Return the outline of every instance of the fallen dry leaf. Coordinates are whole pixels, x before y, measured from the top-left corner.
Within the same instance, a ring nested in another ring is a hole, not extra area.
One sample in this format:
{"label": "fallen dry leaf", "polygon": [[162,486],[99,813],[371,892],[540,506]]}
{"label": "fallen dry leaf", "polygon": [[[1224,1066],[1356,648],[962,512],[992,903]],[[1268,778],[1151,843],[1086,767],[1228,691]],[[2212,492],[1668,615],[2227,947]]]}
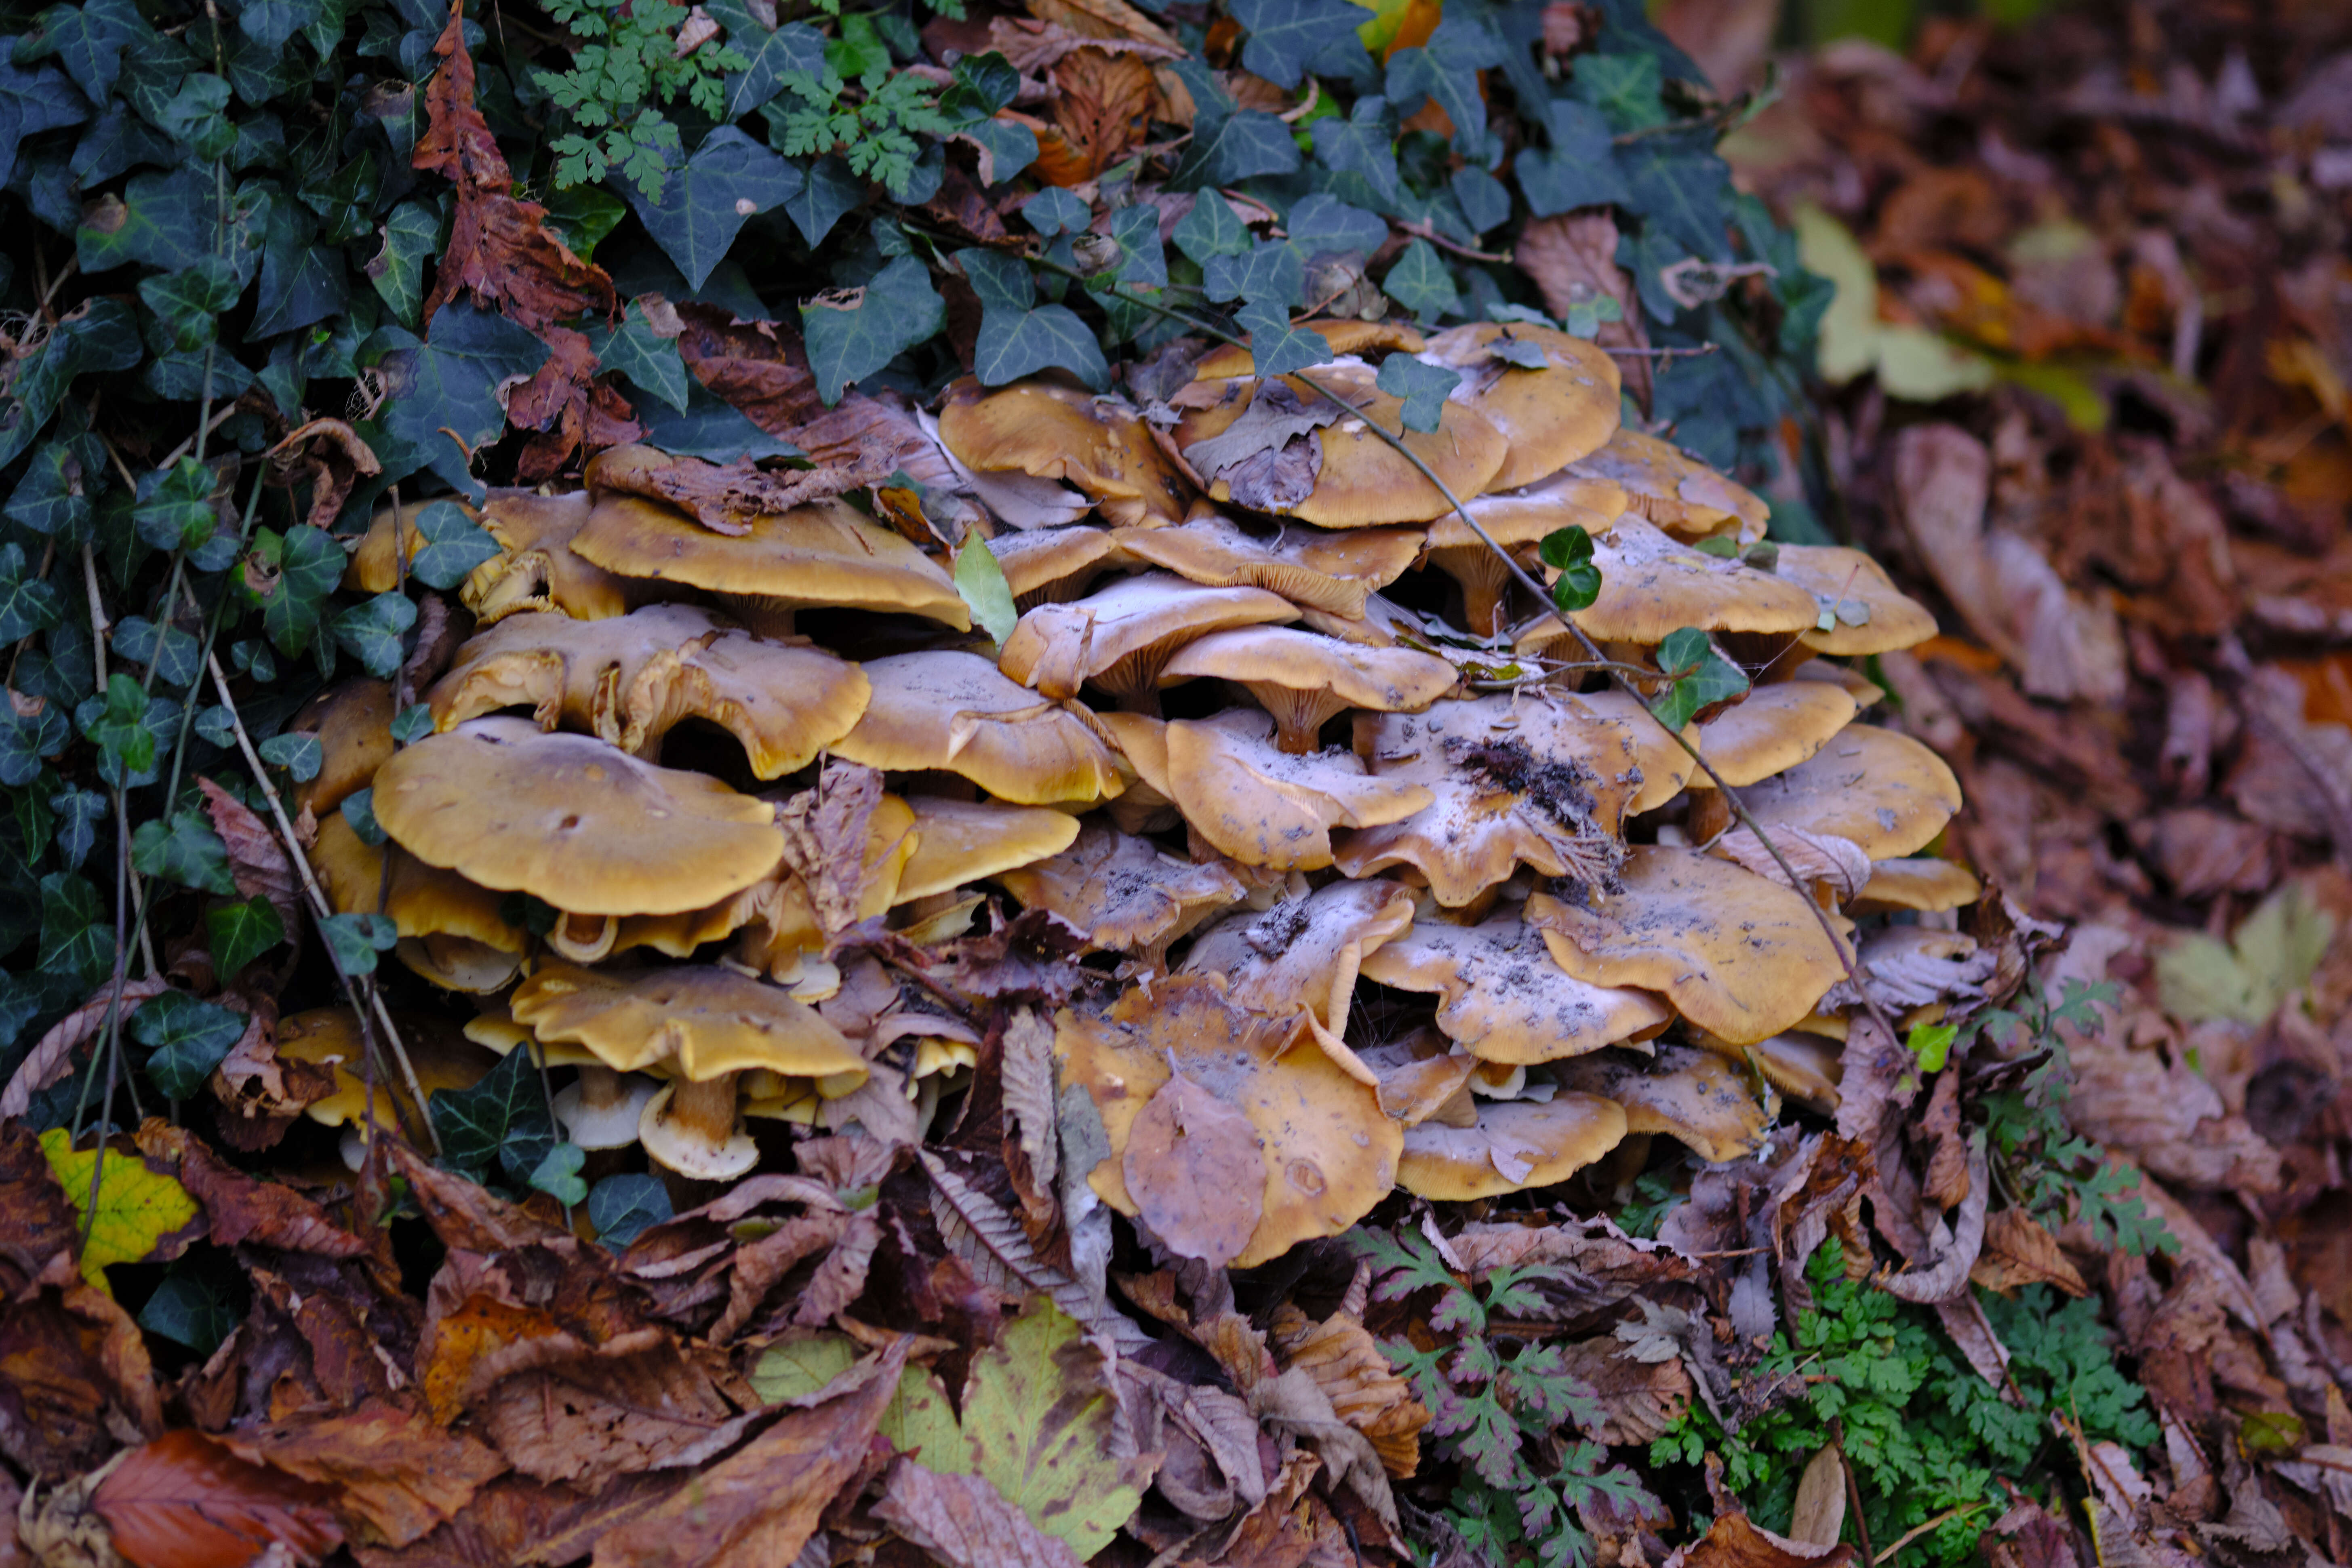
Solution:
{"label": "fallen dry leaf", "polygon": [[1259,1137],[1249,1118],[1182,1073],[1174,1074],[1156,1090],[1134,1121],[1124,1156],[1124,1177],[1142,1219],[1171,1250],[1222,1268],[1243,1251],[1264,1213],[1260,1184],[1235,1179],[1236,1173],[1254,1173],[1261,1163]]}
{"label": "fallen dry leaf", "polygon": [[1988,1216],[1984,1249],[1970,1275],[1974,1282],[2005,1296],[2028,1284],[2047,1284],[2074,1298],[2088,1295],[2089,1286],[2048,1230],[2021,1209],[2005,1208]]}
{"label": "fallen dry leaf", "polygon": [[242,1568],[273,1545],[302,1563],[313,1563],[343,1543],[343,1532],[330,1507],[335,1489],[245,1461],[203,1433],[180,1428],[131,1451],[109,1472],[91,1495],[91,1505],[112,1531],[114,1548],[140,1568]]}
{"label": "fallen dry leaf", "polygon": [[990,1482],[975,1475],[940,1475],[911,1460],[901,1458],[892,1465],[874,1515],[904,1539],[951,1568],[1077,1568],[1080,1560],[1066,1542],[1037,1529],[1026,1513],[1005,1500]]}

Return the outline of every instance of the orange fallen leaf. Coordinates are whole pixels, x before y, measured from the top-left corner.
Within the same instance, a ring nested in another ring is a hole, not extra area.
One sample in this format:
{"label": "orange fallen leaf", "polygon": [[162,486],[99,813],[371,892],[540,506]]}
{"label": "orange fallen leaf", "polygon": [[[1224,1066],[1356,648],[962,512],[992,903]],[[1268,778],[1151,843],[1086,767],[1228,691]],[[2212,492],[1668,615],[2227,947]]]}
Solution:
{"label": "orange fallen leaf", "polygon": [[315,1562],[342,1543],[342,1531],[326,1505],[335,1491],[238,1458],[200,1431],[179,1428],[132,1452],[97,1487],[91,1504],[110,1528],[116,1550],[141,1568],[240,1568],[277,1543],[305,1563]]}

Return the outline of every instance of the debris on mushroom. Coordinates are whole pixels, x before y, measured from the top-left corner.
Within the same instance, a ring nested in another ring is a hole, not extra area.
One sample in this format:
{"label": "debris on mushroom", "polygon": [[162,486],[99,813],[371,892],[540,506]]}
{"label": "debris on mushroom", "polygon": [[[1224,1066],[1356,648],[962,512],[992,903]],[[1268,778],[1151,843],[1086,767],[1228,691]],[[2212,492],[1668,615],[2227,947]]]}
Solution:
{"label": "debris on mushroom", "polygon": [[1612,1052],[1584,1057],[1557,1066],[1553,1075],[1564,1088],[1612,1099],[1622,1107],[1630,1133],[1662,1133],[1677,1139],[1708,1163],[1721,1163],[1754,1153],[1771,1121],[1770,1109],[1757,1097],[1738,1067],[1715,1052],[1680,1044],[1664,1044],[1651,1060]]}
{"label": "debris on mushroom", "polygon": [[1038,376],[1000,389],[985,389],[969,376],[949,386],[938,416],[939,438],[958,463],[978,473],[1012,468],[1036,478],[1062,480],[1086,495],[1105,521],[1115,526],[1162,526],[1182,521],[1189,494],[1138,413],[1121,399],[1097,395],[1053,377]]}
{"label": "debris on mushroom", "polygon": [[1159,776],[1134,747],[1128,753],[1148,783],[1176,805],[1189,826],[1220,852],[1244,864],[1280,870],[1315,870],[1332,865],[1331,828],[1372,826],[1402,819],[1432,804],[1431,791],[1417,783],[1370,776],[1356,755],[1338,749],[1303,755],[1285,752],[1276,742],[1274,720],[1260,711],[1231,710],[1208,720],[1170,721],[1160,735],[1165,749]]}
{"label": "debris on mushroom", "polygon": [[1182,647],[1162,668],[1162,680],[1217,677],[1244,688],[1275,720],[1280,749],[1300,756],[1318,750],[1319,733],[1326,721],[1352,708],[1389,713],[1420,711],[1457,684],[1455,667],[1444,659],[1405,648],[1368,648],[1309,632],[1276,626],[1252,626],[1209,634]]}
{"label": "debris on mushroom", "polygon": [[1158,572],[1125,578],[1079,601],[1040,605],[1024,613],[1003,647],[998,664],[1007,677],[1057,700],[1074,698],[1090,682],[1112,696],[1121,707],[1156,714],[1161,668],[1179,647],[1195,638],[1219,630],[1297,619],[1299,612],[1287,599],[1257,587],[1202,587],[1171,573]]}
{"label": "debris on mushroom", "polygon": [[1083,710],[1016,683],[980,655],[949,650],[894,655],[862,666],[871,690],[866,709],[855,727],[827,748],[834,755],[875,768],[900,772],[937,770],[958,773],[1001,800],[1021,805],[1087,805],[1118,793],[1122,786],[1110,749]]}
{"label": "debris on mushroom", "polygon": [[1336,1038],[1343,1036],[1362,960],[1413,924],[1413,902],[1410,890],[1396,882],[1377,879],[1336,881],[1301,896],[1276,902],[1271,910],[1230,915],[1197,934],[1181,973],[1223,977],[1232,1002],[1252,1011],[1283,1018],[1303,1011]]}
{"label": "debris on mushroom", "polygon": [[1240,876],[1224,861],[1192,862],[1170,854],[1155,844],[1090,817],[1082,822],[1075,842],[1061,853],[1001,874],[996,879],[1026,908],[1043,909],[1086,934],[1092,947],[1133,954],[1155,968],[1160,964],[1169,946],[1208,919],[1243,900],[1246,889]]}
{"label": "debris on mushroom", "polygon": [[1396,989],[1437,994],[1436,1028],[1482,1060],[1519,1066],[1552,1061],[1654,1035],[1674,1017],[1664,1000],[1650,991],[1592,984],[1566,973],[1552,958],[1543,935],[1514,911],[1470,927],[1423,920],[1368,954],[1361,970],[1365,978]]}
{"label": "debris on mushroom", "polygon": [[1910,647],[1937,635],[1933,614],[1895,588],[1881,566],[1862,551],[1834,546],[1780,545],[1774,574],[1813,595],[1819,607],[1816,625],[1799,639],[1815,653],[1835,657],[1861,657]]}
{"label": "debris on mushroom", "polygon": [[1472,323],[1436,333],[1418,357],[1454,370],[1464,377],[1448,396],[1478,413],[1505,437],[1509,445],[1504,463],[1486,485],[1492,490],[1512,489],[1541,479],[1601,449],[1620,428],[1622,376],[1613,360],[1592,342],[1554,330],[1520,323]]}

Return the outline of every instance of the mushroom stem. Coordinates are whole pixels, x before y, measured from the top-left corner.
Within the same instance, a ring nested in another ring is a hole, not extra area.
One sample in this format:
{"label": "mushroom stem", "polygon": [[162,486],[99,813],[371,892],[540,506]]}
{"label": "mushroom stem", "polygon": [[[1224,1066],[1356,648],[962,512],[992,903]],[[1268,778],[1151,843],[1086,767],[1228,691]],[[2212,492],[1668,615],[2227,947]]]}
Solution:
{"label": "mushroom stem", "polygon": [[1483,545],[1431,552],[1431,562],[1456,582],[1464,596],[1465,624],[1476,635],[1492,636],[1501,632],[1507,621],[1506,602],[1509,579],[1508,564]]}
{"label": "mushroom stem", "polygon": [[616,916],[583,916],[563,911],[544,938],[550,947],[567,961],[583,965],[595,963],[609,954],[617,942],[621,922]]}
{"label": "mushroom stem", "polygon": [[738,1122],[737,1073],[726,1073],[707,1080],[677,1079],[664,1119],[688,1129],[713,1144],[723,1143],[734,1134]]}
{"label": "mushroom stem", "polygon": [[578,1068],[579,1104],[583,1110],[609,1110],[625,1102],[629,1097],[624,1086],[621,1072],[608,1066],[583,1063]]}
{"label": "mushroom stem", "polygon": [[1319,732],[1326,722],[1347,707],[1347,703],[1328,689],[1295,689],[1270,682],[1248,681],[1240,683],[1276,721],[1279,750],[1290,755],[1311,755],[1319,750]]}

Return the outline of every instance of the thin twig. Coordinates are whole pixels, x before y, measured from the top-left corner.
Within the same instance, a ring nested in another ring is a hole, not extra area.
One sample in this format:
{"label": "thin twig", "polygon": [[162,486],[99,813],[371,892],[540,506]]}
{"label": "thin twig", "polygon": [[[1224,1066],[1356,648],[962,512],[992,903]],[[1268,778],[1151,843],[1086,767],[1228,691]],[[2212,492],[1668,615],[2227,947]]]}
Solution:
{"label": "thin twig", "polygon": [[1884,1552],[1868,1559],[1874,1568],[1881,1568],[1893,1561],[1902,1549],[1919,1537],[1948,1521],[1980,1510],[1989,1505],[1982,1500],[1949,1509],[1913,1528],[1887,1548]]}
{"label": "thin twig", "polygon": [[1389,225],[1399,231],[1424,240],[1443,250],[1473,260],[1507,265],[1515,258],[1509,251],[1498,254],[1486,253],[1447,238],[1428,225],[1391,218]]}
{"label": "thin twig", "polygon": [[1857,1477],[1847,1453],[1842,1418],[1833,1416],[1831,1425],[1832,1437],[1835,1447],[1847,1492],[1849,1509],[1863,1560],[1874,1566],[1880,1560],[1873,1551],[1867,1526],[1864,1500]]}
{"label": "thin twig", "polygon": [[1679,358],[1705,357],[1718,352],[1719,344],[1710,342],[1696,347],[1602,347],[1601,352],[1615,357],[1653,359],[1664,363]]}

